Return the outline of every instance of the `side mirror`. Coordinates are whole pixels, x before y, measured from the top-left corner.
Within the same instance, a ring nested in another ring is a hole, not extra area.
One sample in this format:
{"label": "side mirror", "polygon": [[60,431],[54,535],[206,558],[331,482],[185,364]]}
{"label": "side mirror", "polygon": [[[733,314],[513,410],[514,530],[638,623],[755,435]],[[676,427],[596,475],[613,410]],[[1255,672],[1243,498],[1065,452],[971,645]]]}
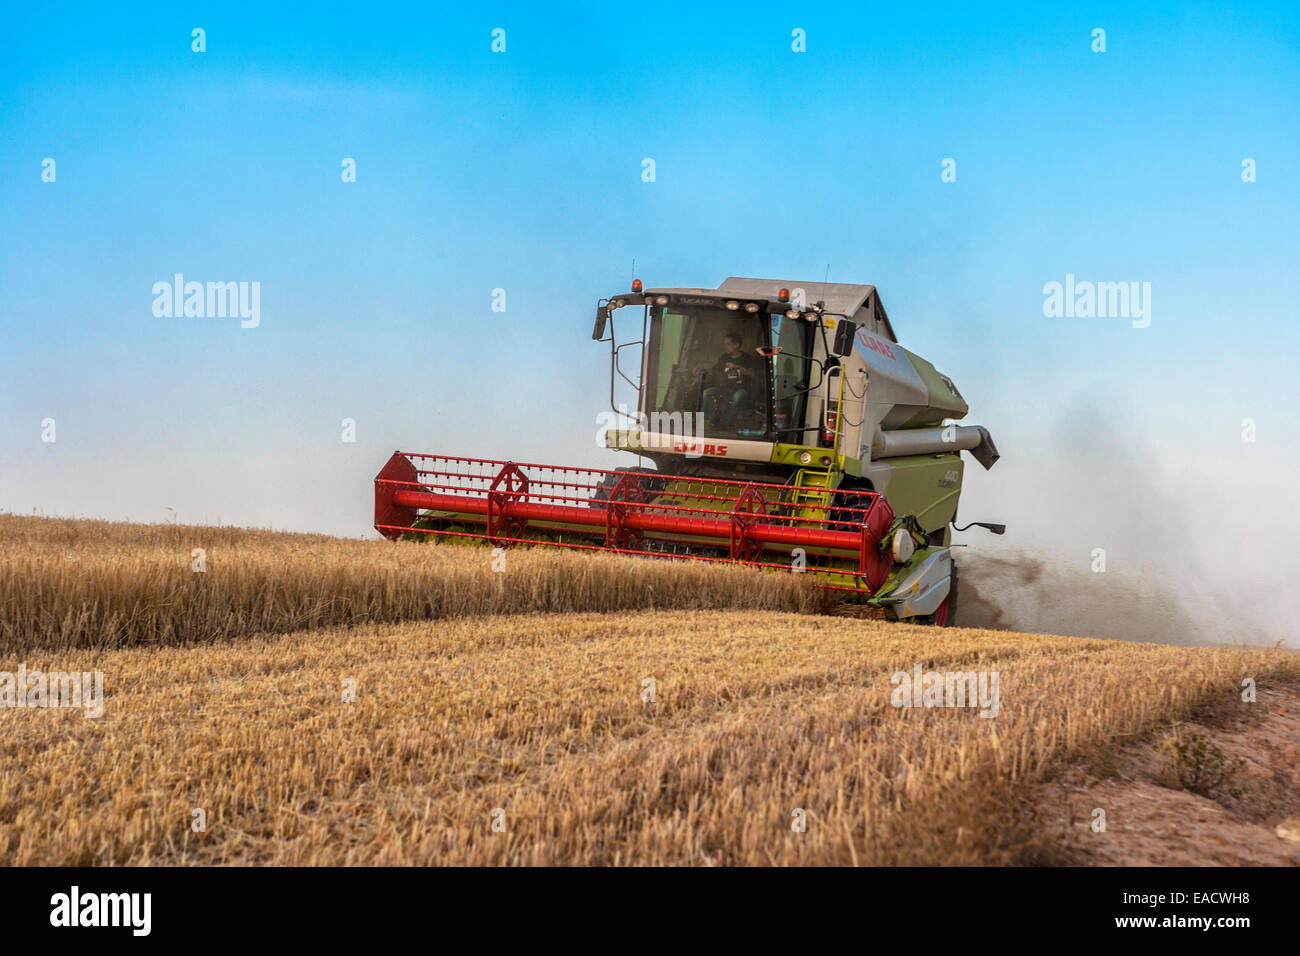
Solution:
{"label": "side mirror", "polygon": [[592,336],[593,340],[599,340],[603,339],[605,332],[606,324],[609,317],[609,310],[607,305],[602,305],[598,304],[594,328]]}
{"label": "side mirror", "polygon": [[837,322],[835,335],[833,343],[833,351],[835,355],[846,357],[852,354],[853,346],[858,326],[853,321],[842,319]]}

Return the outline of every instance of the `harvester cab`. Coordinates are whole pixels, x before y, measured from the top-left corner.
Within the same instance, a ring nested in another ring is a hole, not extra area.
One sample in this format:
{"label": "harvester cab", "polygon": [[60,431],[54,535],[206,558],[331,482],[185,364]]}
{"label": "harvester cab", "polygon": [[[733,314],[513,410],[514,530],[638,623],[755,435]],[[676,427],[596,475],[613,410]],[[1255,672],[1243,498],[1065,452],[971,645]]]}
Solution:
{"label": "harvester cab", "polygon": [[[954,383],[927,361],[901,347],[874,286],[729,278],[716,289],[642,287],[598,301],[593,338],[610,346],[610,404],[621,424],[604,432],[606,447],[636,454],[655,468],[584,469],[396,453],[376,480],[376,528],[390,538],[432,536],[486,539],[500,545],[531,543],[742,563],[815,575],[819,583],[881,610],[887,617],[947,625],[955,614],[957,572],[950,551],[963,474],[962,450],[990,469],[999,455],[986,428],[953,424],[969,411]],[[637,393],[636,410],[615,403],[620,380]],[[999,534],[1003,526],[977,523]]]}

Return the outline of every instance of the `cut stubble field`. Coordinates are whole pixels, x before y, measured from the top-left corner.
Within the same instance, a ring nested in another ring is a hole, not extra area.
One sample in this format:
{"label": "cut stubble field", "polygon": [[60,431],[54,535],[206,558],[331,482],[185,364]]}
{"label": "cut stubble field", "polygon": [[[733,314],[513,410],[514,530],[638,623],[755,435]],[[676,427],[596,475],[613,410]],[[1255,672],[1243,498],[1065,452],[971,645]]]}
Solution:
{"label": "cut stubble field", "polygon": [[[1245,712],[1240,682],[1285,689],[1300,679],[1300,661],[1288,650],[1196,649],[956,628],[945,630],[823,615],[823,597],[798,578],[743,569],[546,552],[511,552],[501,574],[478,549],[308,538],[267,533],[0,518],[0,604],[5,614],[0,669],[102,671],[105,714],[94,720],[72,709],[0,708],[0,861],[19,864],[597,864],[636,865],[841,864],[992,864],[1051,861],[1053,847],[1031,826],[1025,796],[1044,781],[1117,740],[1138,740],[1209,706]],[[978,708],[894,707],[895,673],[922,671],[998,673],[997,716],[981,717]],[[207,548],[208,571],[191,572],[191,547]]]}

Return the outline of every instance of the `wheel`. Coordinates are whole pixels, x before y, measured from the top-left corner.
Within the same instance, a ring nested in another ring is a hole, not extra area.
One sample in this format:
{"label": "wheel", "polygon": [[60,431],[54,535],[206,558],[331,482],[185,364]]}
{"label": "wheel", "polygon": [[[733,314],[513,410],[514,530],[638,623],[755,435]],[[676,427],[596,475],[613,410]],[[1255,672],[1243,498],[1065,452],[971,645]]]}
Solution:
{"label": "wheel", "polygon": [[953,562],[949,593],[933,614],[918,619],[917,623],[941,627],[951,627],[955,625],[958,593],[958,568]]}
{"label": "wheel", "polygon": [[[848,496],[841,507],[831,509],[827,515],[828,523],[826,527],[831,530],[857,531],[861,526],[863,515],[857,510],[865,506],[865,502],[857,496]],[[868,479],[845,476],[835,490],[840,491],[874,492],[874,487]]]}
{"label": "wheel", "polygon": [[[647,475],[658,475],[655,470],[637,466],[617,467],[612,474],[607,474],[602,477],[588,502],[588,507],[604,509],[611,493],[623,473],[628,472]],[[659,492],[662,482],[650,481],[643,485],[648,491]]]}

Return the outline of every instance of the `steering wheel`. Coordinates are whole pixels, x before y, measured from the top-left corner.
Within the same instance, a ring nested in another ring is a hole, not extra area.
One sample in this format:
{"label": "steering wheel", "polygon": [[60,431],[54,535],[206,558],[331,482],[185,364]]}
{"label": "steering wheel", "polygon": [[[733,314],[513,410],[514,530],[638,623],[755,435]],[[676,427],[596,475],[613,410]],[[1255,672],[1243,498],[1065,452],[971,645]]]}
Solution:
{"label": "steering wheel", "polygon": [[669,387],[674,389],[688,387],[696,381],[697,377],[692,374],[691,368],[685,365],[677,365],[672,367],[669,383]]}

